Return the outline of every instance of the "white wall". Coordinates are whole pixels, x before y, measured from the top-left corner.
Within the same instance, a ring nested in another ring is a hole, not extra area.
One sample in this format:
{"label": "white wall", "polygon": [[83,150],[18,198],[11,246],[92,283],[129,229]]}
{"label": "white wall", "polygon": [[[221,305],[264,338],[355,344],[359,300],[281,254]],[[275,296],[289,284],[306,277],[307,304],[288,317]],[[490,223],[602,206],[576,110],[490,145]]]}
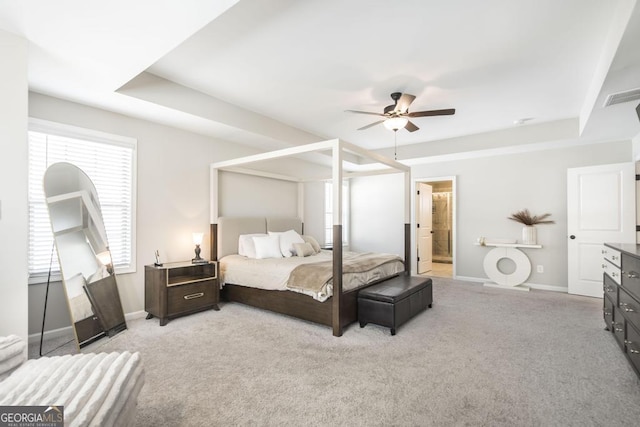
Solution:
{"label": "white wall", "polygon": [[[567,279],[567,257],[566,178],[567,168],[632,161],[631,141],[623,141],[528,153],[419,165],[412,168],[412,179],[448,176],[457,176],[457,200],[456,268],[457,276],[481,279],[486,278],[481,264],[488,249],[473,245],[478,236],[492,237],[521,238],[521,225],[507,219],[510,214],[526,207],[534,214],[550,212],[555,224],[538,226],[538,241],[545,247],[537,250],[526,250],[533,265],[544,265],[544,274],[533,272],[528,281],[537,284],[566,287]],[[358,180],[352,195],[352,236],[354,242],[368,242],[366,246],[357,249],[379,248],[372,235],[379,234],[395,248],[402,248],[403,234],[395,227],[403,222],[399,212],[402,202],[402,194],[397,189],[401,188],[398,177],[383,176]],[[387,227],[394,227],[394,232],[388,232]]]}
{"label": "white wall", "polygon": [[297,208],[298,184],[294,182],[253,176],[222,171],[219,175],[219,197],[220,203],[219,216],[268,216],[275,217],[281,216],[297,217]]}
{"label": "white wall", "polygon": [[26,40],[0,30],[0,55],[2,62],[0,69],[0,229],[0,337],[12,334],[20,336],[26,340],[28,328],[28,273],[27,240],[28,234],[27,183],[27,122],[28,97],[27,64],[28,45]]}
{"label": "white wall", "polygon": [[404,227],[405,219],[404,214],[405,192],[404,173],[372,176],[351,179],[350,202],[350,249],[357,252],[375,252],[394,253],[404,258]]}

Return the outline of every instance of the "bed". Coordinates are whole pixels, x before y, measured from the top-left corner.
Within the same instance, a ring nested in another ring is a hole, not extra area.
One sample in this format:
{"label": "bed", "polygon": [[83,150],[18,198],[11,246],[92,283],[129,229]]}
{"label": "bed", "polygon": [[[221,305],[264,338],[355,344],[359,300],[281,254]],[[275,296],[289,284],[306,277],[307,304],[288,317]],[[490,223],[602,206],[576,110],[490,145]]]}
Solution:
{"label": "bed", "polygon": [[[238,253],[238,240],[240,235],[293,230],[302,235],[304,230],[304,187],[306,182],[328,180],[332,182],[333,209],[332,214],[333,225],[332,230],[334,242],[343,242],[342,213],[342,181],[354,177],[392,173],[404,173],[404,266],[391,272],[377,271],[373,280],[367,280],[352,288],[348,286],[343,288],[343,281],[348,282],[342,271],[346,268],[345,258],[349,258],[349,254],[343,254],[342,245],[336,245],[327,257],[331,257],[332,296],[323,302],[299,292],[250,287],[221,278],[224,283],[222,290],[223,299],[242,303],[333,327],[333,336],[341,336],[345,326],[357,321],[357,298],[358,290],[399,274],[408,274],[411,270],[410,229],[411,182],[410,167],[352,144],[336,139],[218,162],[210,165],[210,186],[211,192],[210,205],[210,249],[211,259],[220,262],[221,272],[227,268],[225,257]],[[297,183],[298,194],[297,201],[298,205],[296,218],[241,217],[225,219],[219,213],[220,196],[219,181],[219,172],[231,172]],[[308,156],[312,153],[331,154],[331,174],[324,177],[297,177],[253,168],[254,164],[279,159],[285,157]],[[372,162],[362,162],[363,158]]]}
{"label": "bed", "polygon": [[[220,217],[217,222],[217,251],[223,299],[246,304],[329,326],[333,325],[333,251],[323,250],[310,255],[259,259],[238,254],[240,236],[257,236],[266,235],[270,232],[294,232],[298,235],[303,235],[303,222],[297,218],[233,217]],[[405,268],[402,258],[392,254],[382,254],[343,252],[342,291],[338,297],[341,301],[339,321],[342,328],[357,320],[357,291],[403,273]],[[308,271],[315,273],[309,278]],[[309,287],[305,281],[311,282]]]}

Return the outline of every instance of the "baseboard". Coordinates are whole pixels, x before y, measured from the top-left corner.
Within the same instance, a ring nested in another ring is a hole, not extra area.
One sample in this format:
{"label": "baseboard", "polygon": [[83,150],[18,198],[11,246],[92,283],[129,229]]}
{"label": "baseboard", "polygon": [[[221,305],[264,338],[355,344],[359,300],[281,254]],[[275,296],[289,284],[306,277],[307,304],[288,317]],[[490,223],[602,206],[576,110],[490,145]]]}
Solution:
{"label": "baseboard", "polygon": [[[71,326],[50,330],[44,331],[44,340],[53,339],[64,336],[73,336],[73,332]],[[28,335],[28,344],[39,344],[40,340],[41,333],[40,332],[33,334]]]}
{"label": "baseboard", "polygon": [[[44,339],[54,339],[62,336],[66,336],[73,335],[73,332],[71,326],[61,328],[44,331]],[[125,314],[125,320],[129,321],[141,318],[146,317],[147,313],[142,310],[134,312],[128,313]],[[28,335],[28,344],[39,344],[40,338],[40,332]]]}
{"label": "baseboard", "polygon": [[147,314],[148,313],[143,310],[138,311],[125,314],[125,320],[133,320],[138,319],[144,317],[146,317]]}
{"label": "baseboard", "polygon": [[452,278],[455,280],[467,281],[472,282],[479,282],[483,283],[487,281],[489,279],[472,277],[456,275],[456,276]]}
{"label": "baseboard", "polygon": [[[527,282],[523,284],[528,286],[532,289],[541,290],[551,291],[564,293],[568,293],[568,287],[566,286],[551,285],[543,284],[538,284]],[[453,279],[457,280],[473,282],[479,282],[484,283],[490,280],[486,278],[481,278],[462,276],[457,276]]]}
{"label": "baseboard", "polygon": [[531,289],[544,290],[557,292],[568,293],[568,287],[564,286],[541,284],[527,283]]}

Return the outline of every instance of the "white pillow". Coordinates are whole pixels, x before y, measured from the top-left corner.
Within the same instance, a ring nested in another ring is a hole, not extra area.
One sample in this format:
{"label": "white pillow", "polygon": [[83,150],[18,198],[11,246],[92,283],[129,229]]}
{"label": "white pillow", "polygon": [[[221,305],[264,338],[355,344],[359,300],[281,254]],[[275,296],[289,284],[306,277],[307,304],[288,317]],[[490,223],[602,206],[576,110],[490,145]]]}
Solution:
{"label": "white pillow", "polygon": [[294,243],[293,246],[298,257],[304,257],[313,255],[316,253],[313,248],[311,244],[306,242],[304,243]]}
{"label": "white pillow", "polygon": [[238,249],[238,254],[250,258],[256,258],[256,251],[254,242],[252,237],[263,237],[268,235],[264,233],[257,233],[255,234],[245,234],[239,236]]}
{"label": "white pillow", "polygon": [[252,238],[254,242],[255,246],[255,259],[276,258],[283,258],[280,249],[280,239],[278,235],[270,235],[268,236],[258,236]]}
{"label": "white pillow", "polygon": [[304,235],[302,236],[301,236],[305,242],[310,244],[313,247],[314,253],[318,253],[322,250],[318,242],[313,236],[308,235]]}
{"label": "white pillow", "polygon": [[268,232],[270,236],[275,235],[279,236],[280,240],[280,249],[282,256],[287,257],[291,257],[294,253],[293,243],[306,243],[302,238],[295,230],[292,229],[284,232]]}

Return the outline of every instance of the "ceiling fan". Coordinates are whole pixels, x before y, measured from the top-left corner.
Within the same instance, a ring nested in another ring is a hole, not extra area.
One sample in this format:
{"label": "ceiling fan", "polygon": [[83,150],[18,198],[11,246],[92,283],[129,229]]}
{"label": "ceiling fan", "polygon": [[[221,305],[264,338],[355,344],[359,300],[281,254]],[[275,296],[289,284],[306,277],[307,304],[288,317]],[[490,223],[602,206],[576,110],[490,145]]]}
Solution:
{"label": "ceiling fan", "polygon": [[451,115],[455,114],[455,109],[449,109],[433,110],[414,112],[409,112],[408,108],[415,99],[414,95],[395,92],[390,95],[394,102],[394,105],[389,105],[384,108],[384,113],[380,113],[352,110],[346,110],[346,111],[360,114],[364,114],[380,116],[384,118],[368,125],[362,127],[357,130],[364,130],[379,124],[383,122],[387,129],[395,131],[404,128],[410,132],[413,132],[419,129],[415,124],[407,118],[446,115]]}

